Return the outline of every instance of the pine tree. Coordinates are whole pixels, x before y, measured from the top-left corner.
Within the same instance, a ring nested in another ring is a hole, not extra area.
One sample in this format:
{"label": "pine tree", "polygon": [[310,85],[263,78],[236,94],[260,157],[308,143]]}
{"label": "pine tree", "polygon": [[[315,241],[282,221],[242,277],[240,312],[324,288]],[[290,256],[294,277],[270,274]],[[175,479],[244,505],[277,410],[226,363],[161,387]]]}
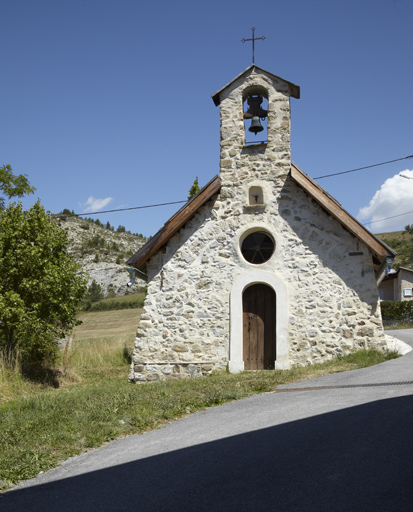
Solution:
{"label": "pine tree", "polygon": [[189,190],[188,200],[195,196],[200,190],[200,188],[198,182],[198,177],[196,177],[193,184]]}

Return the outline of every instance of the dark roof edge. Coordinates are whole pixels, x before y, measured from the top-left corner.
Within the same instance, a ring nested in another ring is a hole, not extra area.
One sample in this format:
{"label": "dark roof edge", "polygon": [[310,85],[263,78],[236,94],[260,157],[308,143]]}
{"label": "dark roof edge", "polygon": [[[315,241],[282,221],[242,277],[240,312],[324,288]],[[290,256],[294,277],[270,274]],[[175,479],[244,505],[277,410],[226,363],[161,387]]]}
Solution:
{"label": "dark roof edge", "polygon": [[397,273],[401,270],[410,271],[408,272],[413,272],[413,269],[405,267],[401,267],[401,266],[397,269],[396,273]]}
{"label": "dark roof edge", "polygon": [[412,272],[413,274],[413,269],[410,269],[406,267],[399,267],[396,271],[388,274],[384,277],[383,281],[387,281],[396,279],[399,275],[400,271],[405,271]]}
{"label": "dark roof edge", "polygon": [[221,183],[219,176],[217,175],[212,179],[192,198],[169,219],[160,230],[127,261],[126,264],[142,270],[142,267],[151,256],[167,243],[170,238],[187,222],[196,214],[198,210],[216,194],[220,191]]}
{"label": "dark roof edge", "polygon": [[[354,235],[369,247],[373,252],[381,257],[389,257],[393,258],[398,254],[373,234],[348,212],[329,194],[300,168],[293,161],[291,166],[303,176],[303,180],[297,181],[292,172],[292,178],[324,208]],[[316,187],[318,194],[313,192]],[[380,246],[383,250],[378,250]]]}

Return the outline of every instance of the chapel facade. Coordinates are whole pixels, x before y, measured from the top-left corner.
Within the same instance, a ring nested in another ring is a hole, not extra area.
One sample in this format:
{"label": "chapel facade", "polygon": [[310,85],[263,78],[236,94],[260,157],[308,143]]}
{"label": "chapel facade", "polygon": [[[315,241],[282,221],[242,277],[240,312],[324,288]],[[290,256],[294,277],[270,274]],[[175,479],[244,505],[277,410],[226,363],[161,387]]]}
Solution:
{"label": "chapel facade", "polygon": [[[232,372],[262,369],[288,369],[294,364],[305,365],[319,363],[360,348],[385,346],[377,286],[384,275],[389,258],[394,258],[395,253],[362,226],[295,164],[291,162],[290,141],[290,100],[300,96],[300,87],[252,64],[213,96],[213,101],[221,110],[220,173],[166,223],[162,229],[126,263],[147,280],[147,295],[137,331],[129,379],[135,382],[206,375],[215,369],[228,369]],[[246,143],[246,129],[256,132],[258,142]],[[266,134],[266,140],[258,141],[262,131]]]}

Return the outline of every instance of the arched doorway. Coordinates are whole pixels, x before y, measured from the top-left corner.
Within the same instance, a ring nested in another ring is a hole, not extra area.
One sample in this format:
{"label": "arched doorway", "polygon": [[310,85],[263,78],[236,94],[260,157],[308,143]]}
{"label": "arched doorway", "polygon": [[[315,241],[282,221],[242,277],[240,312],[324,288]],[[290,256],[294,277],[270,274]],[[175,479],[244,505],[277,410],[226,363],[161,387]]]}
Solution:
{"label": "arched doorway", "polygon": [[282,278],[273,273],[257,270],[242,274],[234,281],[230,294],[230,331],[228,368],[231,373],[237,373],[243,371],[245,367],[243,355],[243,297],[246,290],[253,285],[258,284],[263,284],[273,289],[276,299],[276,321],[275,325],[276,355],[274,369],[278,370],[290,368],[290,364],[288,352],[288,295],[286,286]]}
{"label": "arched doorway", "polygon": [[268,285],[262,283],[258,283],[247,287],[244,291],[243,296],[243,357],[245,370],[255,370],[274,369],[274,363],[276,359],[276,296],[274,290]]}

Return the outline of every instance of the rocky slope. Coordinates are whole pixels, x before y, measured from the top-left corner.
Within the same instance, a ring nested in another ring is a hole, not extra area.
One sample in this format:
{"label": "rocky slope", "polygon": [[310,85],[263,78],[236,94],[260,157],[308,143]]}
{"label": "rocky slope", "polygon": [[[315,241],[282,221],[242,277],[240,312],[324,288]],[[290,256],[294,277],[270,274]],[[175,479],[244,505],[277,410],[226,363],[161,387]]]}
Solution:
{"label": "rocky slope", "polygon": [[74,254],[77,261],[89,277],[89,284],[94,280],[101,285],[105,297],[111,292],[119,296],[142,290],[146,284],[142,279],[136,279],[135,283],[130,289],[126,285],[129,280],[129,275],[125,261],[141,247],[147,241],[144,237],[125,232],[120,232],[108,229],[92,221],[75,217],[62,217],[56,221],[61,228],[67,230],[69,242],[69,251]]}

